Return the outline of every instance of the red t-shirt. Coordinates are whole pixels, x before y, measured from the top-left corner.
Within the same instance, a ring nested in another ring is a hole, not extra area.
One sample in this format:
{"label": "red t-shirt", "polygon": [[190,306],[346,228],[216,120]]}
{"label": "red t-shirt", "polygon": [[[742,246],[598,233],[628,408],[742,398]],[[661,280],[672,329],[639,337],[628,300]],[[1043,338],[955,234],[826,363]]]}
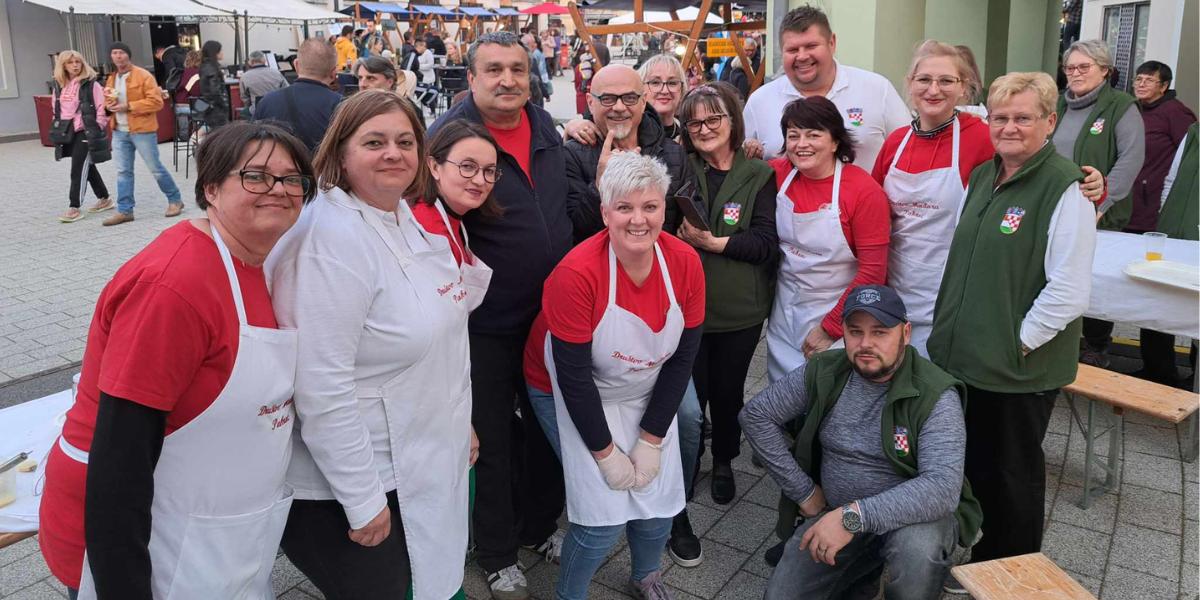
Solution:
{"label": "red t-shirt", "polygon": [[453,233],[447,228],[436,206],[419,200],[413,205],[412,209],[417,222],[429,233],[443,236],[450,240],[450,246],[457,263],[461,266],[464,259],[462,254],[463,242],[461,236],[461,221],[450,214],[446,215],[453,229]]}
{"label": "red t-shirt", "polygon": [[[912,135],[896,166],[900,171],[916,174],[938,168],[946,168],[952,164],[953,139],[953,127],[948,127],[931,138]],[[960,113],[960,150],[959,171],[965,188],[974,168],[993,159],[995,154],[988,125],[977,116],[969,113]],[[872,171],[872,178],[882,186],[896,152],[911,127],[903,127],[891,133],[885,140]]]}
{"label": "red t-shirt", "polygon": [[[843,167],[839,203],[839,210],[842,229],[848,245],[859,262],[858,272],[833,309],[822,322],[822,328],[836,340],[842,336],[841,315],[845,297],[854,286],[873,284],[884,285],[887,273],[888,248],[890,237],[890,210],[886,194],[864,169],[846,163]],[[818,180],[809,179],[798,173],[785,192],[793,203],[796,214],[814,212],[832,201],[833,176]],[[777,185],[781,187],[793,168],[787,157],[781,157],[768,162],[776,171]]]}
{"label": "red t-shirt", "polygon": [[486,125],[500,147],[507,153],[516,158],[520,167],[524,172],[532,188],[534,184],[530,166],[531,154],[531,126],[526,114],[523,109],[520,114],[520,123],[513,129],[504,129],[490,125]]}
{"label": "red t-shirt", "polygon": [[[230,285],[215,242],[187,221],[169,228],[120,268],[100,294],[89,332],[77,397],[63,427],[63,437],[74,447],[89,452],[96,422],[100,391],[167,412],[166,432],[168,436],[207,410],[228,382],[238,350],[239,323]],[[46,485],[41,507],[41,547],[52,572],[68,586],[77,587],[80,578],[84,548],[83,521],[86,466],[65,456],[56,445],[48,462]],[[250,325],[267,328],[277,327],[262,267],[248,267],[233,259]]]}
{"label": "red t-shirt", "polygon": [[[524,373],[528,384],[549,394],[552,390],[544,358],[544,344],[547,330],[563,341],[571,343],[589,342],[607,307],[609,274],[608,259],[609,233],[604,230],[581,243],[567,254],[547,279],[543,295],[543,309],[534,322],[524,352]],[[705,283],[702,265],[696,252],[691,246],[664,232],[659,235],[658,242],[671,277],[676,299],[682,309],[687,329],[703,324],[705,311]],[[618,261],[616,302],[618,306],[639,316],[653,331],[658,332],[665,326],[669,300],[661,270],[656,258],[649,276],[640,287],[635,285]]]}

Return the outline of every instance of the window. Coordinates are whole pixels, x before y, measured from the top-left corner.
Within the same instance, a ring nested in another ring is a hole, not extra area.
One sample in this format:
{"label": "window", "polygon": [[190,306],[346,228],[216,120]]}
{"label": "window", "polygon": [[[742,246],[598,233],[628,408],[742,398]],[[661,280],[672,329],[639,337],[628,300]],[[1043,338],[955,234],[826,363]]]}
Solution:
{"label": "window", "polygon": [[1103,39],[1108,45],[1118,76],[1114,88],[1128,92],[1132,90],[1133,72],[1145,59],[1145,51],[1147,42],[1150,7],[1149,1],[1110,6],[1105,9],[1102,33]]}

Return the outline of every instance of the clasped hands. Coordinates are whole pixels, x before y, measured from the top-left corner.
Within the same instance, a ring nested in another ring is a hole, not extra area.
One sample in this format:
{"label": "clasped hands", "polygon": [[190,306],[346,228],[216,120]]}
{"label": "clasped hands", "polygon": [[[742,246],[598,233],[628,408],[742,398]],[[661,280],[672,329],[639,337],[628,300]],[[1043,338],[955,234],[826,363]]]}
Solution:
{"label": "clasped hands", "polygon": [[647,487],[659,473],[661,456],[663,445],[662,438],[651,435],[643,431],[631,453],[627,455],[610,442],[609,446],[603,450],[592,453],[603,476],[610,489],[617,490],[641,489]]}

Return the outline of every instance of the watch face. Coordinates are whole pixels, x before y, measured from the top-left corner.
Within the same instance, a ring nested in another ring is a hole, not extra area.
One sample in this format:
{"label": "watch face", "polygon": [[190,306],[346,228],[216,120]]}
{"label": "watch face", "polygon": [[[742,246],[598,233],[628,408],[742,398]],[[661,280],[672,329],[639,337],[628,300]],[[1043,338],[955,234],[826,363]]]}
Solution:
{"label": "watch face", "polygon": [[860,531],[862,526],[861,518],[859,514],[851,510],[844,510],[842,515],[843,527],[848,531],[852,533],[856,533]]}

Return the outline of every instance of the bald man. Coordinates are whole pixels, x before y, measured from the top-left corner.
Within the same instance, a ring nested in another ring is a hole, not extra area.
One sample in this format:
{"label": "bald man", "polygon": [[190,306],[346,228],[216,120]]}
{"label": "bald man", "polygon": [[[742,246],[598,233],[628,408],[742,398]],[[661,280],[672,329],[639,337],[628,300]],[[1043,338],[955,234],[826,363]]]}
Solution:
{"label": "bald man", "polygon": [[[572,140],[565,143],[567,173],[570,189],[567,208],[573,224],[576,244],[602,230],[604,226],[600,211],[600,198],[596,183],[613,152],[637,151],[644,155],[657,157],[667,165],[672,180],[667,196],[675,195],[682,186],[692,180],[693,172],[684,150],[680,145],[666,136],[656,110],[647,110],[643,81],[636,71],[626,65],[608,65],[594,75],[587,100],[592,115],[590,119],[598,127],[603,144],[590,146]],[[667,202],[663,230],[674,235],[682,218],[674,202]]]}

